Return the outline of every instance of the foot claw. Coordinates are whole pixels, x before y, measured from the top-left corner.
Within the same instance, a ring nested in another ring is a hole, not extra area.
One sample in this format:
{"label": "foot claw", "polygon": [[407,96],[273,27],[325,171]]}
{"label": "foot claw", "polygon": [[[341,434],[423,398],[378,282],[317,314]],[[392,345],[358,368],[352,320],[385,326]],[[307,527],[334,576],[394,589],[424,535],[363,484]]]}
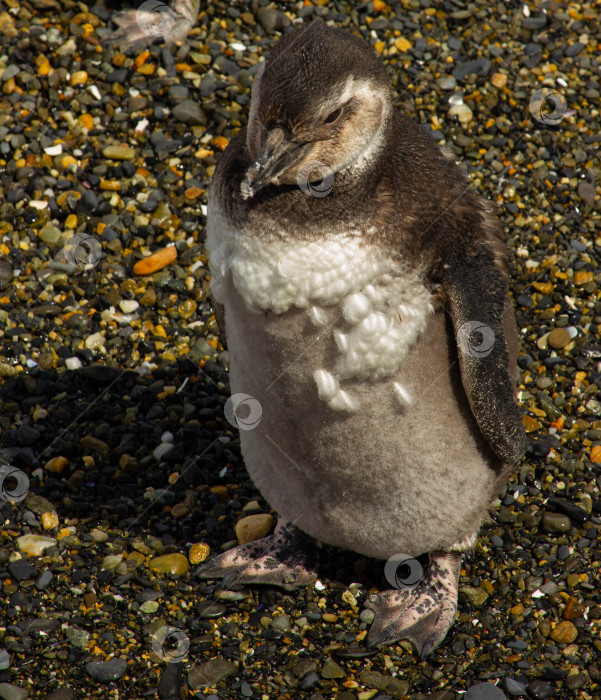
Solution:
{"label": "foot claw", "polygon": [[461,560],[461,555],[457,553],[438,553],[430,555],[430,566],[426,577],[413,588],[396,590],[370,596],[365,606],[374,612],[375,616],[367,638],[368,646],[373,647],[405,639],[411,641],[422,659],[441,644],[456,618],[458,578]]}
{"label": "foot claw", "polygon": [[227,588],[234,589],[253,584],[268,584],[291,590],[311,583],[316,580],[317,552],[314,541],[308,536],[289,523],[280,519],[274,533],[260,540],[233,548],[216,557],[198,570],[196,574],[199,578],[221,579]]}

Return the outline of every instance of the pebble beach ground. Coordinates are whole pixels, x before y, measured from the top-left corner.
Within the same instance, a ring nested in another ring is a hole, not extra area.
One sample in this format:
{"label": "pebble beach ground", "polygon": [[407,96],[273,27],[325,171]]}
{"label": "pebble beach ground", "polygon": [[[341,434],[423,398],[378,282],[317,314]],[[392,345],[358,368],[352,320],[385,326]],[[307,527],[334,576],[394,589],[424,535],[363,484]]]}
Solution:
{"label": "pebble beach ground", "polygon": [[[492,700],[500,697],[601,699],[601,394],[601,87],[600,9],[593,3],[404,0],[400,2],[202,2],[197,23],[183,44],[168,48],[163,43],[126,50],[102,41],[110,32],[113,8],[68,0],[3,0],[0,17],[0,457],[17,472],[0,474],[13,502],[0,499],[0,699],[218,698],[344,700]],[[497,202],[512,251],[511,286],[521,338],[520,393],[528,439],[527,456],[495,506],[461,572],[458,620],[442,646],[422,662],[407,643],[367,651],[364,640],[372,615],[362,607],[366,594],[385,587],[382,563],[337,550],[327,550],[318,583],[292,594],[269,588],[233,591],[194,578],[196,564],[236,543],[241,518],[260,535],[272,526],[269,508],[245,474],[236,433],[222,411],[229,394],[227,361],[210,304],[204,237],[207,187],[219,154],[246,119],[252,75],[282,31],[319,17],[367,39],[388,65],[399,108],[420,122],[457,157],[478,192]]]}

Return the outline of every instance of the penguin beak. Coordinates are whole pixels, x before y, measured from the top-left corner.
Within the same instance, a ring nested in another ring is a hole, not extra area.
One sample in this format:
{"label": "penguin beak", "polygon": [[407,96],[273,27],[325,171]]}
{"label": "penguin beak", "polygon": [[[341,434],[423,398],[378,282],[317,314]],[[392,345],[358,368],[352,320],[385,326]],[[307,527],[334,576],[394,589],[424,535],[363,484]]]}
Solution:
{"label": "penguin beak", "polygon": [[302,159],[300,158],[304,144],[298,144],[288,141],[282,128],[275,128],[269,132],[255,163],[247,170],[245,179],[241,185],[241,192],[244,199],[252,197],[264,187],[270,184],[290,184],[296,181],[290,177],[290,169]]}

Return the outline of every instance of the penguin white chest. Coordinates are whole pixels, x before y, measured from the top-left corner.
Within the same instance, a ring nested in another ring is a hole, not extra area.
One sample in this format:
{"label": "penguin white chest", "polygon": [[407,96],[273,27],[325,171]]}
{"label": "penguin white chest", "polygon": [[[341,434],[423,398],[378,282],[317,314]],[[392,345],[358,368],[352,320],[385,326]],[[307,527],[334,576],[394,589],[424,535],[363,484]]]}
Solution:
{"label": "penguin white chest", "polygon": [[[283,314],[293,308],[305,309],[313,324],[334,337],[337,351],[329,366],[312,368],[318,396],[334,410],[354,411],[360,407],[352,394],[352,381],[377,381],[395,373],[426,326],[433,309],[431,294],[424,286],[417,271],[392,259],[359,232],[352,231],[315,240],[276,239],[244,234],[227,225],[222,217],[213,212],[207,234],[213,295],[227,307],[228,290],[233,289],[241,296],[250,311]],[[410,402],[410,398],[401,385],[395,384],[392,389],[402,406]],[[325,310],[330,307],[336,308],[333,315]]]}

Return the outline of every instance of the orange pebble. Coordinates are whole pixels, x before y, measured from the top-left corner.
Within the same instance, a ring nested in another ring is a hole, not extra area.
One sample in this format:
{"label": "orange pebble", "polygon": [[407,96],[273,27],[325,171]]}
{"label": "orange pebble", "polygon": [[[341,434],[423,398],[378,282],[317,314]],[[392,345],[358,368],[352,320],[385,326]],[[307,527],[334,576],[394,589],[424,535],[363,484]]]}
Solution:
{"label": "orange pebble", "polygon": [[167,266],[177,258],[177,252],[175,246],[168,246],[157,251],[151,255],[135,263],[133,270],[135,274],[142,275],[146,275],[151,274]]}
{"label": "orange pebble", "polygon": [[600,445],[596,445],[592,447],[590,457],[590,461],[593,462],[597,463],[601,463],[601,447]]}

